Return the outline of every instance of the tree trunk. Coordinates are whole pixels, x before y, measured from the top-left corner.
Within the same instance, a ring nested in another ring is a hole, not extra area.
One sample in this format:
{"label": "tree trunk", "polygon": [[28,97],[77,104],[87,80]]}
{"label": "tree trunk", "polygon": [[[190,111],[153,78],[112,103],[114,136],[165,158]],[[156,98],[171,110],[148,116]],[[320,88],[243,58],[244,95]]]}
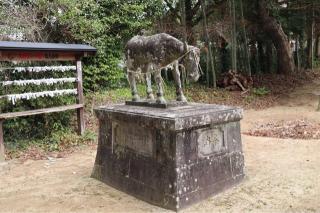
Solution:
{"label": "tree trunk", "polygon": [[246,65],[245,65],[247,73],[250,77],[252,75],[251,70],[250,59],[250,55],[249,51],[247,35],[245,23],[243,7],[243,3],[242,0],[239,1],[240,5],[241,19],[241,23],[243,32],[244,40],[243,45],[245,54]]}
{"label": "tree trunk", "polygon": [[194,38],[193,27],[192,19],[193,21],[192,8],[192,0],[185,0],[185,15],[186,27],[187,39],[189,44],[195,45],[196,41],[195,36]]}
{"label": "tree trunk", "polygon": [[310,18],[310,23],[309,27],[307,31],[307,67],[313,69],[314,51],[314,21],[313,14]]}
{"label": "tree trunk", "polygon": [[307,68],[312,68],[312,38],[311,33],[309,36],[308,34],[307,45],[307,52],[306,50],[307,54]]}
{"label": "tree trunk", "polygon": [[300,53],[300,42],[299,38],[296,38],[295,51],[295,55],[296,59],[297,69],[300,70],[301,68]]}
{"label": "tree trunk", "polygon": [[238,71],[237,68],[237,42],[236,21],[236,14],[235,10],[236,10],[235,6],[235,2],[234,0],[230,0],[230,14],[232,18],[232,31],[231,36],[232,34],[232,40],[231,45],[232,43],[232,50],[231,48],[232,54],[232,70],[234,71]]}
{"label": "tree trunk", "polygon": [[316,43],[316,57],[319,58],[320,58],[320,36],[317,36]]}
{"label": "tree trunk", "polygon": [[273,58],[273,46],[272,42],[268,41],[266,44],[266,70],[269,74],[270,73],[272,72]]}
{"label": "tree trunk", "polygon": [[205,0],[200,0],[201,2],[201,7],[204,18],[203,19],[203,31],[205,35],[206,41],[206,45],[208,49],[207,56],[207,83],[209,87],[209,84],[209,65],[210,65],[212,73],[212,80],[213,88],[216,89],[216,75],[214,63],[214,59],[212,51],[212,46],[211,44],[207,26],[206,11],[206,5]]}
{"label": "tree trunk", "polygon": [[266,60],[266,57],[264,52],[263,43],[261,40],[258,40],[258,54],[260,65],[261,72],[264,73],[266,72],[265,64]]}
{"label": "tree trunk", "polygon": [[181,23],[183,30],[183,42],[187,42],[187,36],[188,38],[187,34],[186,17],[185,4],[185,0],[180,0],[180,5],[181,19]]}
{"label": "tree trunk", "polygon": [[278,65],[278,72],[284,74],[289,74],[293,72],[295,67],[294,62],[289,43],[288,38],[284,32],[281,26],[274,17],[270,16],[269,13],[266,2],[265,0],[258,0],[258,9],[259,23],[261,28],[265,33],[269,35],[277,51]]}

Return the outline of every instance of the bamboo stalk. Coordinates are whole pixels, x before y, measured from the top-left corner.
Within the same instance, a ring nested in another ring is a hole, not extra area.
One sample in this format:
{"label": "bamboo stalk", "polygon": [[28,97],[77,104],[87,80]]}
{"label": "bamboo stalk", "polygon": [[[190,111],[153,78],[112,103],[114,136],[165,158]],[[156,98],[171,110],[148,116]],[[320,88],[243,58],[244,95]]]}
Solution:
{"label": "bamboo stalk", "polygon": [[[187,43],[187,36],[186,21],[185,4],[185,0],[180,0],[180,4],[181,18],[181,22],[183,29],[183,42]],[[186,77],[185,79],[181,73],[180,77],[181,75],[182,88],[184,88],[186,83]]]}
{"label": "bamboo stalk", "polygon": [[247,37],[246,28],[244,23],[244,19],[243,4],[242,0],[240,0],[240,8],[242,23],[243,29],[244,41],[245,39],[244,44],[244,45],[246,61],[247,64],[246,65],[247,71],[249,76],[251,76],[252,75],[250,63],[250,55],[248,45],[248,41]]}
{"label": "bamboo stalk", "polygon": [[209,63],[211,68],[212,74],[212,84],[214,89],[216,89],[216,75],[214,63],[214,60],[212,52],[212,46],[210,40],[208,31],[207,26],[206,11],[205,4],[205,0],[201,0],[201,5],[203,16],[203,29],[206,39],[206,44],[208,48],[207,59],[207,85],[209,88],[209,65],[208,67]]}
{"label": "bamboo stalk", "polygon": [[315,28],[314,30],[315,26],[314,11],[314,7],[311,8],[313,8],[312,11],[312,19],[311,34],[311,68],[313,71],[314,67],[314,34]]}
{"label": "bamboo stalk", "polygon": [[232,17],[232,70],[236,71],[237,69],[237,54],[236,50],[237,46],[236,33],[236,19],[235,6],[235,2],[234,0],[230,0],[230,13]]}

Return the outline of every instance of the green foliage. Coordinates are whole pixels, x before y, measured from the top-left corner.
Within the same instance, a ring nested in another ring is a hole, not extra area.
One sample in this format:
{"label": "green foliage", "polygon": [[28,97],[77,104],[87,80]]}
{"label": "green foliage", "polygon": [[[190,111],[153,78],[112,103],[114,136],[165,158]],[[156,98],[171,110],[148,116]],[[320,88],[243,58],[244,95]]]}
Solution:
{"label": "green foliage", "polygon": [[102,53],[95,58],[85,67],[84,72],[84,86],[85,90],[97,91],[103,88],[118,88],[126,84],[126,80],[124,71],[118,67],[119,62],[118,58],[112,55],[103,57],[106,55]]}
{"label": "green foliage", "polygon": [[129,1],[115,0],[102,0],[98,1],[94,0],[83,1],[71,0],[59,0],[64,6],[63,12],[57,12],[58,21],[58,25],[62,32],[63,36],[59,40],[64,39],[71,42],[88,43],[98,48],[98,55],[94,58],[85,60],[84,73],[84,85],[87,90],[95,90],[103,88],[118,87],[122,86],[125,80],[123,70],[118,65],[123,56],[124,45],[132,36],[137,34],[140,30],[148,28],[152,25],[152,21],[158,16],[162,3],[160,0],[133,0]]}
{"label": "green foliage", "polygon": [[269,94],[270,93],[270,89],[269,91],[268,89],[264,87],[259,87],[261,88],[253,88],[253,91],[252,91],[254,95],[259,96],[264,96]]}
{"label": "green foliage", "polygon": [[[8,0],[8,3],[0,3],[0,13],[1,17],[0,22],[5,24],[0,26],[0,32],[9,36],[20,32],[24,35],[23,39],[34,41],[41,41],[73,43],[86,43],[90,44],[98,49],[98,56],[84,60],[84,83],[85,89],[90,90],[121,86],[125,79],[122,71],[118,66],[119,62],[123,57],[123,51],[126,41],[143,29],[151,28],[154,20],[160,15],[162,8],[162,0],[132,0],[128,1],[118,0],[88,0],[84,1],[72,0],[58,0],[54,1],[38,0],[30,1],[26,2],[22,1]],[[19,15],[11,15],[19,10]]]}
{"label": "green foliage", "polygon": [[250,104],[254,102],[256,100],[256,96],[251,94],[246,96],[245,95],[244,101],[247,103],[245,104]]}
{"label": "green foliage", "polygon": [[[130,89],[127,85],[126,87],[118,88],[111,90],[101,90],[97,93],[92,93],[87,95],[87,99],[89,102],[93,102],[98,105],[108,103],[112,103],[123,102],[126,100],[130,100],[132,96],[131,95],[131,91]],[[175,85],[170,82],[166,83],[165,82],[164,90],[164,94],[166,99],[169,100],[173,100],[176,98],[175,89]],[[144,84],[137,84],[138,95],[139,94],[141,98],[145,98],[146,96],[146,85]],[[157,86],[153,85],[153,91],[156,91],[156,87]]]}
{"label": "green foliage", "polygon": [[314,67],[320,67],[320,59],[315,58],[313,64],[314,62]]}
{"label": "green foliage", "polygon": [[46,140],[42,140],[43,143],[42,146],[46,151],[63,151],[63,150],[78,146],[89,142],[94,142],[96,139],[96,134],[90,131],[86,131],[84,135],[80,136],[69,130],[65,131],[58,131],[53,133],[50,138],[48,137],[47,136]]}
{"label": "green foliage", "polygon": [[[17,1],[14,8],[7,4],[0,3],[1,22],[5,21],[5,25],[1,27],[0,32],[4,32],[9,35],[13,33],[18,29],[25,34],[25,39],[33,41],[40,41],[74,43],[87,43],[97,48],[98,52],[97,56],[84,59],[84,84],[85,90],[97,91],[106,88],[120,87],[126,84],[124,72],[117,66],[123,57],[123,47],[127,40],[141,30],[150,27],[153,21],[159,14],[162,4],[162,0],[132,0],[128,1],[118,0],[89,0],[85,1],[71,0],[60,0],[54,1],[36,0],[25,3]],[[40,139],[47,141],[50,149],[54,149],[61,139],[57,136],[64,132],[69,133],[75,123],[75,112],[64,112],[45,115],[39,115],[5,121],[5,138],[7,144],[18,144],[26,138],[30,141],[36,141]],[[22,100],[13,105],[6,101],[0,100],[0,112],[7,112],[22,111],[75,103],[75,98],[65,96],[54,98],[40,98],[36,100]],[[23,87],[12,86],[1,88],[0,95],[59,89],[65,89],[73,87],[72,83],[71,85],[38,86],[30,85]],[[51,75],[41,73],[35,74],[18,73],[13,75],[8,73],[0,73],[0,80],[37,79],[53,77],[58,78],[60,73]],[[4,19],[12,15],[7,12],[16,9],[24,13],[9,19]],[[27,17],[28,12],[32,11],[33,16]]]}
{"label": "green foliage", "polygon": [[46,152],[44,153],[50,152],[70,150],[70,149],[86,144],[90,144],[95,143],[97,138],[96,134],[90,131],[86,131],[84,135],[80,136],[69,130],[60,130],[62,131],[57,131],[52,134],[45,137],[41,139],[22,139],[11,141],[10,143],[6,142],[6,148],[9,158],[19,157],[19,156],[31,147],[37,149],[37,152]]}

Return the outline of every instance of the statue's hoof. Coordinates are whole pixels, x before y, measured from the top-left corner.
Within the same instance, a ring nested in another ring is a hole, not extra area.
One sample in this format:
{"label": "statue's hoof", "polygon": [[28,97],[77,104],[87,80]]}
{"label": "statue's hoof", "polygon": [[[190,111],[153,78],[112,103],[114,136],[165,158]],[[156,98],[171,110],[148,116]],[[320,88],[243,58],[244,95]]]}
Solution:
{"label": "statue's hoof", "polygon": [[161,104],[166,104],[167,103],[165,99],[162,97],[161,98],[157,98],[156,103]]}
{"label": "statue's hoof", "polygon": [[140,100],[140,99],[139,95],[135,95],[132,97],[132,101],[136,102]]}
{"label": "statue's hoof", "polygon": [[183,94],[182,96],[178,96],[176,100],[182,102],[187,102],[187,100],[185,96]]}
{"label": "statue's hoof", "polygon": [[154,100],[154,96],[151,92],[149,95],[148,93],[147,99],[150,100]]}

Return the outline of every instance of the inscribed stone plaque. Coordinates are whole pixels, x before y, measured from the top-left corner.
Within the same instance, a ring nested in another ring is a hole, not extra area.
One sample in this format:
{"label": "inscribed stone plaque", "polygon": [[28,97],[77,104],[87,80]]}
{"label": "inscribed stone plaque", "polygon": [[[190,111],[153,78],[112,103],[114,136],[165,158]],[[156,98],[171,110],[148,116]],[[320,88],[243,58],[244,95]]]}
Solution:
{"label": "inscribed stone plaque", "polygon": [[120,146],[124,148],[128,148],[136,152],[146,156],[152,156],[153,150],[153,138],[152,133],[149,129],[143,128],[134,124],[126,123],[113,123],[112,126],[112,136],[113,148],[117,148],[114,146]]}
{"label": "inscribed stone plaque", "polygon": [[197,130],[198,138],[198,156],[201,157],[206,157],[223,152],[226,150],[226,143],[225,145],[226,138],[225,131],[224,131],[222,126],[221,126],[213,128],[209,128]]}

